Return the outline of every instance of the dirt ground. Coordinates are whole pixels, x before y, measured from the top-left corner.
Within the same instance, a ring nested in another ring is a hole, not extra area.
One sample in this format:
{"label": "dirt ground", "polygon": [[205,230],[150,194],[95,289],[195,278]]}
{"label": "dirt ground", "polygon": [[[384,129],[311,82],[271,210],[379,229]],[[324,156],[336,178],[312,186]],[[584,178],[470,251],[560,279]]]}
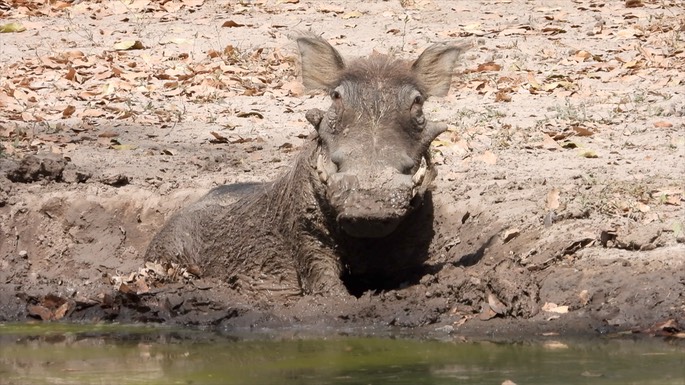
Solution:
{"label": "dirt ground", "polygon": [[[0,321],[46,320],[148,322],[243,329],[294,328],[353,332],[377,327],[454,335],[524,335],[621,332],[684,336],[685,308],[685,8],[681,0],[508,0],[474,1],[404,0],[358,2],[290,0],[57,1],[1,0],[0,11],[0,51]],[[450,129],[433,143],[438,172],[434,195],[437,230],[427,265],[415,281],[393,290],[340,298],[313,296],[257,300],[242,295],[220,280],[195,279],[180,270],[142,261],[146,245],[168,216],[215,186],[228,183],[269,181],[284,171],[312,131],[304,117],[307,109],[328,107],[326,95],[304,93],[299,81],[293,32],[312,29],[349,56],[392,51],[402,57],[414,57],[435,41],[473,44],[459,65],[448,97],[428,100],[425,110],[430,119],[447,122]]]}

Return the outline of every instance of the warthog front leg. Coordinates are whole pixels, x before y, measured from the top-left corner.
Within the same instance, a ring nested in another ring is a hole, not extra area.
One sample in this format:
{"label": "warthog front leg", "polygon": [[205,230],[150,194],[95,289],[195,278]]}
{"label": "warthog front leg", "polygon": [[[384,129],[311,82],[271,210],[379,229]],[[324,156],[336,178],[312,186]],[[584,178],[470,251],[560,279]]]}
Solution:
{"label": "warthog front leg", "polygon": [[317,294],[338,295],[345,296],[349,294],[341,279],[342,266],[334,250],[324,245],[318,239],[307,237],[308,238],[301,247],[299,251],[297,260],[300,261],[298,268],[300,283],[305,294]]}

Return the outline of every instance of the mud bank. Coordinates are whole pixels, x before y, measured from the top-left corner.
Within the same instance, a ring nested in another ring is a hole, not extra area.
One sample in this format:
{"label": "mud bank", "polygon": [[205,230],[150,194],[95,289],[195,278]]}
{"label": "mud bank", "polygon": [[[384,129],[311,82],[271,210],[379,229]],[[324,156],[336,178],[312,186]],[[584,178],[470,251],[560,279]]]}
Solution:
{"label": "mud bank", "polygon": [[[547,227],[533,214],[514,230],[492,211],[468,199],[457,200],[445,193],[435,193],[438,229],[425,269],[396,289],[353,296],[301,296],[270,291],[255,298],[253,288],[237,287],[218,279],[199,279],[180,267],[143,262],[141,253],[166,216],[197,195],[200,191],[175,192],[166,198],[135,186],[111,187],[98,182],[75,184],[40,182],[29,184],[9,184],[22,200],[3,207],[0,319],[4,321],[45,320],[139,322],[146,322],[234,329],[277,329],[298,328],[329,331],[377,329],[410,329],[422,334],[451,334],[501,337],[550,333],[575,334],[622,332],[641,332],[651,334],[674,334],[680,332],[685,282],[684,245],[675,241],[674,234],[659,226],[641,227],[602,246],[602,232],[590,216],[571,217]],[[490,196],[479,192],[473,195],[479,201]],[[522,201],[519,209],[533,211],[533,203],[527,209]],[[41,195],[27,193],[32,189],[42,189]]]}

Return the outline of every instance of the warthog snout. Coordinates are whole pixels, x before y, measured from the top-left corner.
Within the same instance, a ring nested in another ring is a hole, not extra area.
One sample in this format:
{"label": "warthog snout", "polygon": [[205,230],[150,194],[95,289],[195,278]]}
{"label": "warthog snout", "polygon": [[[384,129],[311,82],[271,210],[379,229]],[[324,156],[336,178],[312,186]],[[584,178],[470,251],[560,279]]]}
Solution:
{"label": "warthog snout", "polygon": [[410,209],[413,196],[416,192],[411,175],[401,174],[389,169],[376,173],[367,173],[361,176],[345,172],[333,174],[328,180],[328,199],[337,212],[337,221],[345,232],[352,236],[363,238],[383,237],[394,231],[402,219]]}
{"label": "warthog snout", "polygon": [[[361,238],[375,238],[387,236],[395,230],[405,216],[420,203],[423,194],[434,176],[428,148],[431,141],[446,129],[445,124],[428,124],[417,144],[419,148],[426,150],[416,160],[401,149],[383,152],[360,145],[353,147],[342,145],[328,157],[326,153],[321,152],[316,163],[320,179],[326,186],[327,201],[336,212],[336,220],[340,226],[348,235]],[[311,122],[320,124],[320,120]]]}

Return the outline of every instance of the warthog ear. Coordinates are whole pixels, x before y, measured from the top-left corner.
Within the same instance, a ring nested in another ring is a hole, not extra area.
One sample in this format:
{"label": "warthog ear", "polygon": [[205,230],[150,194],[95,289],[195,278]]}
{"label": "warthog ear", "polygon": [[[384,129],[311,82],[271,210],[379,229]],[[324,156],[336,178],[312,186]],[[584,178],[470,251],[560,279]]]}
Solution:
{"label": "warthog ear", "polygon": [[330,45],[327,41],[318,37],[305,36],[297,38],[297,42],[301,57],[302,75],[304,87],[308,89],[320,89],[329,91],[335,87],[340,75],[345,66],[344,60],[337,50]]}
{"label": "warthog ear", "polygon": [[453,69],[460,54],[466,50],[467,46],[455,46],[444,44],[435,44],[426,49],[412,65],[412,70],[416,77],[426,89],[427,96],[445,96],[449,91]]}

